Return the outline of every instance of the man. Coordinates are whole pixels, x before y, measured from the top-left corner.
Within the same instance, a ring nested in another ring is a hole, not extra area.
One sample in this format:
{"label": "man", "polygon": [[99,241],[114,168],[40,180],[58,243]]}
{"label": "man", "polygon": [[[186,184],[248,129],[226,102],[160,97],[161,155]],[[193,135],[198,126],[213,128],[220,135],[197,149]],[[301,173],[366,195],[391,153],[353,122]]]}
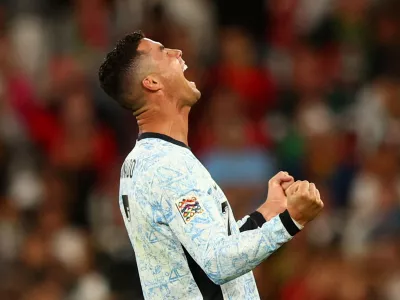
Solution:
{"label": "man", "polygon": [[144,37],[143,33],[135,32],[120,40],[114,50],[108,54],[99,71],[99,77],[103,90],[136,116],[140,133],[135,147],[127,157],[121,169],[120,206],[129,236],[134,248],[145,299],[260,299],[251,270],[295,235],[303,226],[317,215],[323,206],[315,185],[306,181],[293,183],[293,178],[285,172],[280,172],[270,180],[267,201],[255,212],[236,222],[226,197],[207,171],[190,151],[187,140],[189,111],[200,97],[200,93],[195,84],[186,80],[184,73],[186,67],[181,51],[166,48],[162,45]]}

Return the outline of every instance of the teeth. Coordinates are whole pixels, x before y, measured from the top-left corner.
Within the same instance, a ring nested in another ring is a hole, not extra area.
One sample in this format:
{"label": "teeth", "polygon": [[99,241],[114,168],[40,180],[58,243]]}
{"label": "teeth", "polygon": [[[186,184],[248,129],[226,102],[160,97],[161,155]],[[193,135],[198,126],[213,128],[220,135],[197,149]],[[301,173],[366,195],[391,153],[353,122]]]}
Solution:
{"label": "teeth", "polygon": [[188,68],[189,67],[185,64],[183,67],[183,71],[186,71]]}

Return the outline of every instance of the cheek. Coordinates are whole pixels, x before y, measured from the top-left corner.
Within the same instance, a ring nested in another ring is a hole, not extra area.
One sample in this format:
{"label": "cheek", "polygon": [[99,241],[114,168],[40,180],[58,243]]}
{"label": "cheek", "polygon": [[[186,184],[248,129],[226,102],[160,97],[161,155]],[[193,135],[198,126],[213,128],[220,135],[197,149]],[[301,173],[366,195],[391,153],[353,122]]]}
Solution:
{"label": "cheek", "polygon": [[182,68],[178,59],[174,57],[170,57],[172,58],[169,58],[169,67],[174,70],[182,70]]}
{"label": "cheek", "polygon": [[176,59],[166,59],[161,62],[160,62],[159,66],[160,68],[163,73],[171,75],[171,74],[175,74],[182,69],[179,63]]}
{"label": "cheek", "polygon": [[172,76],[174,81],[178,83],[182,83],[182,81],[186,81],[186,80],[180,65],[178,64],[179,65],[175,65],[171,66],[170,71],[171,76]]}

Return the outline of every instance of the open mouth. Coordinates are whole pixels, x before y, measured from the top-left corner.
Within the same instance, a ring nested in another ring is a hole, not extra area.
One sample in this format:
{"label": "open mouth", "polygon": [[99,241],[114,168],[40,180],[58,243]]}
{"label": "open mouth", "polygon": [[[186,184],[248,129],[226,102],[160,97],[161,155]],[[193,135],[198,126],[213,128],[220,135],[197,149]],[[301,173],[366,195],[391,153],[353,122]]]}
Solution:
{"label": "open mouth", "polygon": [[183,72],[185,72],[188,68],[188,66],[186,65],[184,60],[182,59],[180,59],[180,64]]}
{"label": "open mouth", "polygon": [[[183,59],[181,59],[179,60],[183,73],[188,69],[188,67]],[[188,81],[190,80],[186,79],[192,86],[196,87],[195,83],[192,81]]]}

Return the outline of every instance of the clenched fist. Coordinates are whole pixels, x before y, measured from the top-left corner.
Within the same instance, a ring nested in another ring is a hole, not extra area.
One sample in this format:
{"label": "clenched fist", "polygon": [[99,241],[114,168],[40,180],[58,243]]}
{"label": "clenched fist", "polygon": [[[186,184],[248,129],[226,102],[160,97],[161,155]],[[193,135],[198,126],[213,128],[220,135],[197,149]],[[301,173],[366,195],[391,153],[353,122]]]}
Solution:
{"label": "clenched fist", "polygon": [[297,222],[303,226],[307,223],[311,221],[319,214],[322,209],[324,205],[320,198],[320,194],[314,183],[310,183],[307,181],[297,181],[288,188],[285,191],[287,198],[287,209],[291,217]]}
{"label": "clenched fist", "polygon": [[258,210],[264,217],[267,221],[271,219],[277,215],[285,211],[287,207],[287,198],[285,194],[285,190],[294,183],[294,178],[286,172],[281,171],[269,180],[268,187],[268,196],[266,201]]}

